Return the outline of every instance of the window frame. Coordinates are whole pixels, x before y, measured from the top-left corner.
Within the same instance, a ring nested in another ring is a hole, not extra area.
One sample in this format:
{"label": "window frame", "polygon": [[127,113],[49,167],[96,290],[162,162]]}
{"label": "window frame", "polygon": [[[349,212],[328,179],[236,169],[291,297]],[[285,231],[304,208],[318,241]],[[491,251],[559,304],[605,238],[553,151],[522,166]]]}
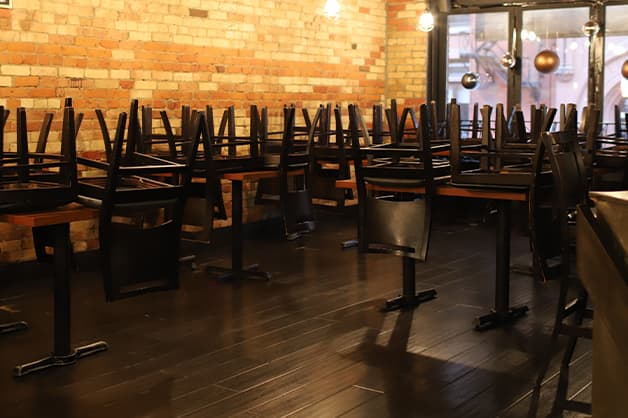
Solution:
{"label": "window frame", "polygon": [[[599,33],[593,38],[589,50],[588,75],[588,105],[594,104],[604,111],[604,77],[605,27],[605,11],[607,6],[622,5],[628,5],[628,1],[607,1],[603,4],[581,1],[534,3],[524,2],[506,6],[483,6],[486,2],[479,1],[477,6],[453,7],[446,11],[438,11],[431,3],[443,3],[440,1],[431,1],[427,0],[426,5],[435,11],[435,27],[428,37],[428,70],[427,101],[434,100],[437,104],[439,115],[444,116],[447,96],[447,52],[448,34],[447,19],[449,15],[460,14],[502,12],[508,12],[508,44],[511,51],[513,42],[512,35],[513,29],[517,27],[516,46],[519,55],[522,48],[522,42],[520,34],[525,10],[540,10],[585,7],[589,8],[591,18],[595,18],[600,27]],[[508,72],[507,99],[507,108],[511,108],[521,102],[521,64]],[[522,57],[516,56],[519,64]]]}

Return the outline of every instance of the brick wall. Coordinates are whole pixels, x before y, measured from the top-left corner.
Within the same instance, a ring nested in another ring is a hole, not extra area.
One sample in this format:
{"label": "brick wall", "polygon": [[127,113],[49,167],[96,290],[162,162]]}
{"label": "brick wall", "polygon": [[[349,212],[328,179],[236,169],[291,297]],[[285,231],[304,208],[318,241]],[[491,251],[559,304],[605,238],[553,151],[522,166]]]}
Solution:
{"label": "brick wall", "polygon": [[387,5],[387,45],[386,49],[387,63],[385,86],[385,97],[390,98],[396,98],[398,103],[403,105],[417,107],[418,104],[425,102],[427,82],[427,34],[416,29],[418,19],[425,7],[425,1],[388,0]]}
{"label": "brick wall", "polygon": [[[374,103],[397,96],[411,102],[424,95],[424,46],[424,36],[413,29],[422,3],[378,0],[339,0],[342,8],[339,20],[329,20],[321,14],[324,2],[242,0],[229,1],[173,0],[18,0],[12,10],[0,9],[0,104],[12,110],[21,105],[28,109],[30,139],[34,145],[44,112],[51,111],[57,113],[50,137],[50,151],[59,150],[60,115],[64,97],[73,97],[76,110],[86,113],[77,142],[78,152],[102,149],[102,141],[93,109],[104,109],[111,128],[119,112],[128,110],[130,100],[136,98],[157,110],[166,108],[177,119],[183,104],[201,108],[210,103],[217,111],[235,104],[240,130],[248,123],[247,109],[250,104],[269,107],[272,123],[279,123],[280,107],[288,103],[313,109],[320,103],[358,103],[367,109]],[[33,259],[30,230],[0,225],[0,261]],[[94,224],[80,223],[73,227],[73,237],[79,249],[92,248],[97,243]],[[14,149],[15,120],[11,117],[6,127],[6,149]],[[267,216],[266,209],[250,206],[252,220]],[[254,191],[249,186],[248,200]]]}

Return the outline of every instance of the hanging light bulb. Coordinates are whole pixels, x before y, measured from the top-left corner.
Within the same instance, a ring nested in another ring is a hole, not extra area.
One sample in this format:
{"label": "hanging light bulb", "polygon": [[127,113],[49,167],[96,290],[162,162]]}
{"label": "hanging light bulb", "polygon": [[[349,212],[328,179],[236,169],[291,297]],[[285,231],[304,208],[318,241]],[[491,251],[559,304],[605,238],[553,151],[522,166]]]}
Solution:
{"label": "hanging light bulb", "polygon": [[337,0],[326,0],[326,2],[324,6],[323,13],[327,18],[332,19],[338,19],[340,11],[340,6]]}
{"label": "hanging light bulb", "polygon": [[419,20],[416,28],[424,32],[430,32],[434,27],[434,17],[432,13],[431,13],[429,9],[425,9],[421,15],[420,14]]}

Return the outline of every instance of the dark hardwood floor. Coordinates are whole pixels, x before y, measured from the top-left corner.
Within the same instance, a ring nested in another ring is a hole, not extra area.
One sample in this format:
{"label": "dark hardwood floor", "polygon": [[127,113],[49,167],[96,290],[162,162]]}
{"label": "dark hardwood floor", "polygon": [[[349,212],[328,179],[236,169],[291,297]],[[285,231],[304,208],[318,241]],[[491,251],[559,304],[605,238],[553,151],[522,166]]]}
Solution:
{"label": "dark hardwood floor", "polygon": [[[73,284],[73,344],[106,340],[111,348],[68,367],[53,369],[21,378],[12,378],[12,366],[44,356],[52,350],[52,315],[51,268],[33,263],[0,267],[0,322],[25,319],[31,327],[28,331],[0,336],[0,417],[122,418],[127,417],[410,417],[525,417],[529,403],[529,395],[551,331],[558,283],[536,284],[529,275],[511,274],[511,302],[529,304],[530,313],[510,327],[482,332],[473,331],[472,320],[493,306],[495,222],[471,222],[463,207],[468,201],[440,200],[427,263],[417,265],[417,289],[435,287],[439,297],[412,311],[383,313],[378,310],[384,300],[398,294],[401,284],[401,258],[389,255],[359,255],[355,249],[341,250],[340,242],[355,236],[354,210],[318,209],[318,229],[300,242],[283,241],[277,222],[248,230],[244,260],[257,263],[275,275],[270,282],[220,282],[200,268],[195,271],[183,265],[181,289],[105,304],[96,254],[79,254]],[[591,344],[581,341],[572,367],[570,395],[582,400],[591,399]],[[213,246],[184,245],[184,252],[198,255],[200,264],[230,265],[228,235],[218,233]],[[512,263],[529,264],[529,248],[520,225],[513,225]],[[556,355],[545,385],[539,417],[547,414],[553,398],[558,359]],[[485,212],[474,206],[477,219]]]}

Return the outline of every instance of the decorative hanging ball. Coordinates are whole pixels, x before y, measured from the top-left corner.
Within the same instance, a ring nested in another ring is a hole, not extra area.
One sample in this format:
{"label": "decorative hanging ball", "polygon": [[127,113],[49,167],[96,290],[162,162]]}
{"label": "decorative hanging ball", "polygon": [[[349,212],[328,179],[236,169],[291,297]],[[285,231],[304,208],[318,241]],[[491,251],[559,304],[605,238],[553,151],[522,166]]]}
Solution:
{"label": "decorative hanging ball", "polygon": [[514,56],[510,53],[506,53],[501,57],[500,62],[500,64],[504,67],[509,69],[513,69],[516,65],[516,60]]}
{"label": "decorative hanging ball", "polygon": [[594,36],[595,35],[599,32],[600,28],[599,24],[595,20],[591,19],[586,22],[583,25],[581,29],[585,36],[590,37]]}
{"label": "decorative hanging ball", "polygon": [[480,76],[478,73],[472,72],[467,72],[462,76],[461,81],[461,83],[464,88],[469,90],[473,90],[479,87],[480,83]]}
{"label": "decorative hanging ball", "polygon": [[545,73],[545,74],[554,72],[558,68],[560,64],[560,59],[556,52],[549,50],[541,50],[536,56],[534,60],[534,65],[538,72]]}
{"label": "decorative hanging ball", "polygon": [[624,78],[628,79],[628,60],[625,60],[623,64],[621,69],[621,73]]}

